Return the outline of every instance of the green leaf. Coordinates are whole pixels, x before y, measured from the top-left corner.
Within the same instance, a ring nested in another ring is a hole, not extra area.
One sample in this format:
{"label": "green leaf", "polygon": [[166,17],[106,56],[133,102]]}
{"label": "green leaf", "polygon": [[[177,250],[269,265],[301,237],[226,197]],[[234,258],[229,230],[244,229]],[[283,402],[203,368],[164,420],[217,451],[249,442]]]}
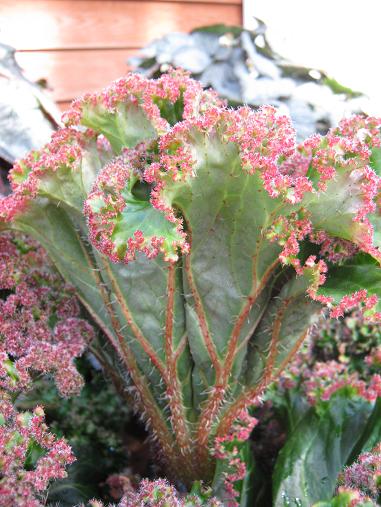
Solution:
{"label": "green leaf", "polygon": [[148,140],[157,138],[157,133],[151,122],[143,110],[140,106],[131,102],[119,103],[114,112],[109,112],[103,105],[83,104],[83,111],[82,124],[93,129],[97,132],[102,133],[109,141],[115,153],[118,154],[126,147],[133,148],[139,143]]}
{"label": "green leaf", "polygon": [[[198,177],[189,176],[183,181],[174,181],[170,176],[164,177],[163,200],[181,212],[186,224],[191,248],[184,271],[184,283],[186,299],[186,313],[189,342],[200,378],[211,382],[211,371],[206,342],[206,333],[200,327],[196,297],[197,293],[205,315],[206,324],[217,353],[221,358],[225,355],[233,334],[237,332],[237,347],[241,346],[241,352],[235,356],[232,381],[239,375],[243,364],[247,341],[261,316],[269,298],[280,247],[266,238],[264,231],[272,224],[274,217],[281,213],[287,214],[292,207],[279,199],[272,199],[264,189],[260,174],[250,174],[243,168],[238,147],[233,143],[226,142],[218,128],[208,133],[192,128],[183,141],[185,149],[190,152],[195,161],[194,172]],[[244,310],[249,296],[256,300],[240,329],[235,328],[235,323]],[[261,286],[264,277],[268,281]]]}
{"label": "green leaf", "polygon": [[278,457],[275,468],[273,480],[274,507],[281,507],[294,504],[286,502],[293,502],[300,507],[309,507],[317,501],[330,500],[335,490],[337,477],[339,473],[346,463],[356,444],[355,436],[361,434],[365,427],[372,411],[372,404],[358,397],[354,398],[348,397],[345,392],[338,391],[325,405],[319,412],[313,407],[309,410],[288,438]]}
{"label": "green leaf", "polygon": [[312,193],[308,193],[303,200],[303,204],[311,214],[311,221],[315,230],[323,230],[332,236],[351,241],[356,244],[361,244],[363,240],[364,235],[367,231],[367,226],[362,223],[353,221],[358,211],[362,206],[364,198],[362,188],[358,181],[349,177],[347,170],[339,167],[336,170],[335,178],[327,182],[327,190],[324,192]]}
{"label": "green leaf", "polygon": [[338,304],[343,297],[351,294],[357,291],[365,289],[368,291],[368,295],[377,295],[380,300],[377,305],[377,310],[381,311],[381,270],[377,262],[368,254],[361,253],[337,265],[330,266],[328,273],[327,279],[323,286],[319,288],[318,293],[322,295],[332,297],[335,304]]}
{"label": "green leaf", "polygon": [[378,176],[381,176],[381,148],[374,148],[373,147],[372,152],[370,159],[370,164],[371,168],[375,171]]}
{"label": "green leaf", "polygon": [[348,465],[352,463],[357,459],[360,454],[371,451],[375,446],[381,442],[381,398],[378,398],[375,405],[372,413],[362,434],[353,450],[351,455],[348,461]]}

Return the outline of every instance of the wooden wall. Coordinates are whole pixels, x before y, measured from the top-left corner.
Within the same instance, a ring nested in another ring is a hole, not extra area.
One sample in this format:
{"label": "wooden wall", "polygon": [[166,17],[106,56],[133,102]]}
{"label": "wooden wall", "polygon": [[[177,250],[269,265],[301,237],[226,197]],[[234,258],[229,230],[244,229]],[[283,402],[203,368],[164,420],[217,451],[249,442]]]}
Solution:
{"label": "wooden wall", "polygon": [[129,57],[138,53],[138,49],[154,39],[172,31],[188,31],[195,27],[215,23],[242,24],[242,0],[157,0],[153,1],[103,0],[0,0],[0,40],[15,47],[19,64],[23,67],[28,77],[34,80],[46,78],[52,95],[62,108],[66,107],[69,101],[87,91],[95,91],[127,71],[126,61]]}

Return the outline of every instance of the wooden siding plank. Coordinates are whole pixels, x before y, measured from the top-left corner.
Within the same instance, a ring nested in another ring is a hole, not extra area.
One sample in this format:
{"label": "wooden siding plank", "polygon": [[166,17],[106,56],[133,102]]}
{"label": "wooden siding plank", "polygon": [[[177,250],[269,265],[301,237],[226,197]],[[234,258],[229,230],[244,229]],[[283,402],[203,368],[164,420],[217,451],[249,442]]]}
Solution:
{"label": "wooden siding plank", "polygon": [[[164,2],[185,3],[190,3],[195,4],[195,3],[224,4],[238,5],[242,5],[242,0],[153,0],[151,1],[158,2]],[[103,0],[98,0],[101,1]]]}
{"label": "wooden siding plank", "polygon": [[20,50],[39,50],[87,48],[136,48],[144,46],[153,39],[173,31],[188,31],[198,26],[216,23],[242,24],[242,10],[241,5],[162,2],[145,1],[97,0],[32,0],[0,0],[0,24],[2,41],[15,47]]}
{"label": "wooden siding plank", "polygon": [[70,108],[71,102],[72,101],[62,101],[57,103],[58,108],[63,112],[68,110]]}
{"label": "wooden siding plank", "polygon": [[[243,0],[150,0],[153,2],[158,2],[156,3],[163,2],[184,3],[189,3],[196,4],[194,3],[224,4],[239,5],[243,5]],[[102,2],[105,0],[90,0],[93,1],[97,1]],[[34,2],[34,0],[23,0],[25,1]],[[141,2],[148,1],[146,0],[141,0]],[[123,1],[130,1],[128,0],[120,0]],[[62,1],[60,0],[55,0],[58,1]],[[74,1],[76,0],[71,0]]]}
{"label": "wooden siding plank", "polygon": [[139,50],[131,50],[120,49],[116,50],[87,50],[65,51],[27,52],[16,52],[16,59],[24,71],[26,76],[33,81],[47,79],[48,92],[55,101],[69,101],[86,93],[95,91],[107,85],[112,81],[126,74],[129,69],[127,62],[128,58],[137,54]]}

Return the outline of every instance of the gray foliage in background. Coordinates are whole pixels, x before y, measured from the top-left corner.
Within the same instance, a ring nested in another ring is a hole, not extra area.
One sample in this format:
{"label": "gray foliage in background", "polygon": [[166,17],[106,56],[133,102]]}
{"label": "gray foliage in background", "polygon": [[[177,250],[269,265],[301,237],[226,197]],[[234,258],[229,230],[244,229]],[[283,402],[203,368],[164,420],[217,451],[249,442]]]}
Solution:
{"label": "gray foliage in background", "polygon": [[154,41],[142,50],[140,56],[128,60],[135,70],[149,77],[157,77],[171,66],[185,68],[206,87],[212,87],[233,105],[244,103],[255,107],[265,104],[272,104],[291,117],[294,123],[299,139],[303,139],[316,132],[325,133],[329,127],[336,124],[343,117],[354,113],[363,112],[367,101],[363,95],[343,86],[320,70],[295,65],[275,53],[271,48],[266,37],[266,25],[258,19],[255,31],[248,31],[236,26],[215,25],[197,29],[190,33],[172,33]]}
{"label": "gray foliage in background", "polygon": [[10,46],[0,43],[0,193],[6,193],[5,177],[8,168],[18,159],[27,154],[30,150],[39,148],[50,139],[51,133],[59,124],[60,112],[53,102],[45,96],[40,86],[26,79],[15,59],[15,50]]}

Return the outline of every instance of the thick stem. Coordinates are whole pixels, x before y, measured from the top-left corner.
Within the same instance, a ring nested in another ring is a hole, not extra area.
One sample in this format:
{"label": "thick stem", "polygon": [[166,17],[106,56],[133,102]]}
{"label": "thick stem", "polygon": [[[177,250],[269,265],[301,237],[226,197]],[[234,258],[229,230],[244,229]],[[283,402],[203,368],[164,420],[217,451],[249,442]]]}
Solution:
{"label": "thick stem", "polygon": [[134,407],[135,411],[140,410],[136,407],[137,401],[133,397],[131,393],[130,394],[126,388],[126,384],[116,372],[113,367],[104,356],[100,350],[95,347],[90,345],[89,348],[90,351],[95,357],[100,364],[103,370],[106,377],[109,377],[115,389],[119,396],[122,400],[126,401],[129,407]]}
{"label": "thick stem", "polygon": [[[168,295],[166,313],[165,336],[165,348],[167,367],[167,375],[171,382],[167,386],[166,392],[171,413],[171,422],[180,451],[186,457],[191,457],[192,451],[192,442],[186,420],[185,411],[177,371],[177,361],[179,357],[174,348],[173,337],[174,306],[175,284],[176,268],[174,264],[169,264],[168,271],[167,294]],[[193,467],[191,461],[189,466]]]}

